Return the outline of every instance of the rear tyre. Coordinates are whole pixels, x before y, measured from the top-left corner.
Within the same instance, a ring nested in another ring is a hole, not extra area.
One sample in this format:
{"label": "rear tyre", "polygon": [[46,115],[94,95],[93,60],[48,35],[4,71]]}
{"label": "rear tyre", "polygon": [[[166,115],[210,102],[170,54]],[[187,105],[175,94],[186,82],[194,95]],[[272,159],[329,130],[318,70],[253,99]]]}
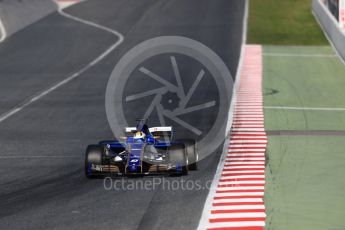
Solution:
{"label": "rear tyre", "polygon": [[196,149],[196,144],[195,140],[187,139],[185,140],[181,140],[178,142],[184,143],[185,147],[189,165],[188,164],[188,169],[192,171],[193,170],[197,170],[198,166],[198,155]]}
{"label": "rear tyre", "polygon": [[173,144],[169,149],[169,154],[168,152],[169,158],[169,163],[173,164],[177,166],[176,172],[174,173],[178,173],[184,175],[188,174],[188,158],[185,150],[185,146],[182,144]]}
{"label": "rear tyre", "polygon": [[101,165],[102,163],[103,154],[103,150],[101,146],[97,145],[89,145],[86,150],[85,157],[85,173],[86,177],[90,178],[94,178],[101,177],[99,176],[101,175],[96,172],[92,171],[91,166],[92,164],[97,165]]}

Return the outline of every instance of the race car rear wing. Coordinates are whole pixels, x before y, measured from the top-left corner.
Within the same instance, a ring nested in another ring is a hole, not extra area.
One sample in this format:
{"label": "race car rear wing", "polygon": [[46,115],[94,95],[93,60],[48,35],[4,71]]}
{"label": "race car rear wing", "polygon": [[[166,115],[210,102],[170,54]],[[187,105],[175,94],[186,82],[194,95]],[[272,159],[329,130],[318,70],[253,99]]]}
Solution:
{"label": "race car rear wing", "polygon": [[148,129],[155,138],[157,140],[168,142],[172,140],[173,132],[172,133],[172,128],[171,126],[168,126],[164,127],[152,127]]}
{"label": "race car rear wing", "polygon": [[172,128],[171,126],[167,126],[165,127],[153,127],[149,128],[149,130],[152,134],[158,132],[172,132]]}
{"label": "race car rear wing", "polygon": [[[170,126],[163,126],[161,127],[153,127],[149,128],[150,133],[158,139],[164,138],[164,139],[168,138],[170,141],[172,137],[172,127]],[[127,137],[133,135],[133,131],[134,132],[138,129],[135,127],[126,127],[125,129],[126,135]]]}
{"label": "race car rear wing", "polygon": [[126,133],[132,133],[136,131],[136,127],[126,127],[125,130]]}

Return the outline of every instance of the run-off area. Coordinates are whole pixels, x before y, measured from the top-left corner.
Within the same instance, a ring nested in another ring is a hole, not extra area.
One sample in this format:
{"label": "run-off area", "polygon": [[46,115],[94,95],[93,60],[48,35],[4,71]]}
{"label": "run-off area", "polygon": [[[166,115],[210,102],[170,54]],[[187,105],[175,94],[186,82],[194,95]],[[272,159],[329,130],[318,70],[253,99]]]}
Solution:
{"label": "run-off area", "polygon": [[[267,160],[265,194],[265,203],[267,216],[266,229],[323,229],[345,229],[345,219],[343,218],[345,209],[345,150],[345,111],[336,108],[345,108],[345,66],[334,53],[331,47],[325,46],[294,47],[266,46],[264,50],[264,99],[265,113],[265,127],[269,136],[268,146],[266,154]],[[301,109],[277,108],[273,109],[268,107],[292,107]],[[307,108],[320,108],[320,110]],[[335,108],[325,110],[323,108]]]}

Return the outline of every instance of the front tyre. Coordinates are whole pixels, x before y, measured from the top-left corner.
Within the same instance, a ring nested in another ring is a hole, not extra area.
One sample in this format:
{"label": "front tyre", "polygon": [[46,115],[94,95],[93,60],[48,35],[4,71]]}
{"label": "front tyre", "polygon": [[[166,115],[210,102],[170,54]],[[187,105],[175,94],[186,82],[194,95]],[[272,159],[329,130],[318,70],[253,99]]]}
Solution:
{"label": "front tyre", "polygon": [[98,145],[89,145],[86,150],[85,157],[85,174],[87,178],[95,178],[100,176],[100,174],[92,169],[92,165],[102,165],[103,151],[102,147]]}

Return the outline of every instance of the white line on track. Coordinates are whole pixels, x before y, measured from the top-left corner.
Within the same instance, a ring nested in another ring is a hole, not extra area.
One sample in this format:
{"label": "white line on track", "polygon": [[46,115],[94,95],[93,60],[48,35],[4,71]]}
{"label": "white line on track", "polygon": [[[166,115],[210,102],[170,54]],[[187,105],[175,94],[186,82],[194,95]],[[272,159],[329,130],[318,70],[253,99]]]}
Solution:
{"label": "white line on track", "polygon": [[312,57],[319,58],[338,58],[338,56],[334,54],[301,54],[283,53],[263,53],[263,56],[267,56],[282,57],[293,57],[308,58]]}
{"label": "white line on track", "polygon": [[63,80],[48,88],[31,97],[26,100],[21,104],[15,107],[9,111],[1,115],[0,116],[0,123],[22,110],[30,105],[34,102],[42,98],[57,89],[71,81],[75,79],[88,70],[93,66],[98,63],[108,55],[124,41],[124,38],[122,34],[112,29],[103,26],[96,23],[79,18],[66,13],[59,9],[58,11],[61,15],[65,17],[79,22],[108,32],[114,35],[118,38],[116,42],[105,51],[81,69]]}
{"label": "white line on track", "polygon": [[4,41],[5,40],[7,35],[6,30],[2,21],[0,17],[0,35],[1,35],[0,39],[0,43]]}
{"label": "white line on track", "polygon": [[268,109],[276,109],[293,110],[313,110],[318,111],[316,110],[323,111],[345,111],[345,108],[335,108],[319,107],[290,107],[274,106],[266,106],[263,108]]}

